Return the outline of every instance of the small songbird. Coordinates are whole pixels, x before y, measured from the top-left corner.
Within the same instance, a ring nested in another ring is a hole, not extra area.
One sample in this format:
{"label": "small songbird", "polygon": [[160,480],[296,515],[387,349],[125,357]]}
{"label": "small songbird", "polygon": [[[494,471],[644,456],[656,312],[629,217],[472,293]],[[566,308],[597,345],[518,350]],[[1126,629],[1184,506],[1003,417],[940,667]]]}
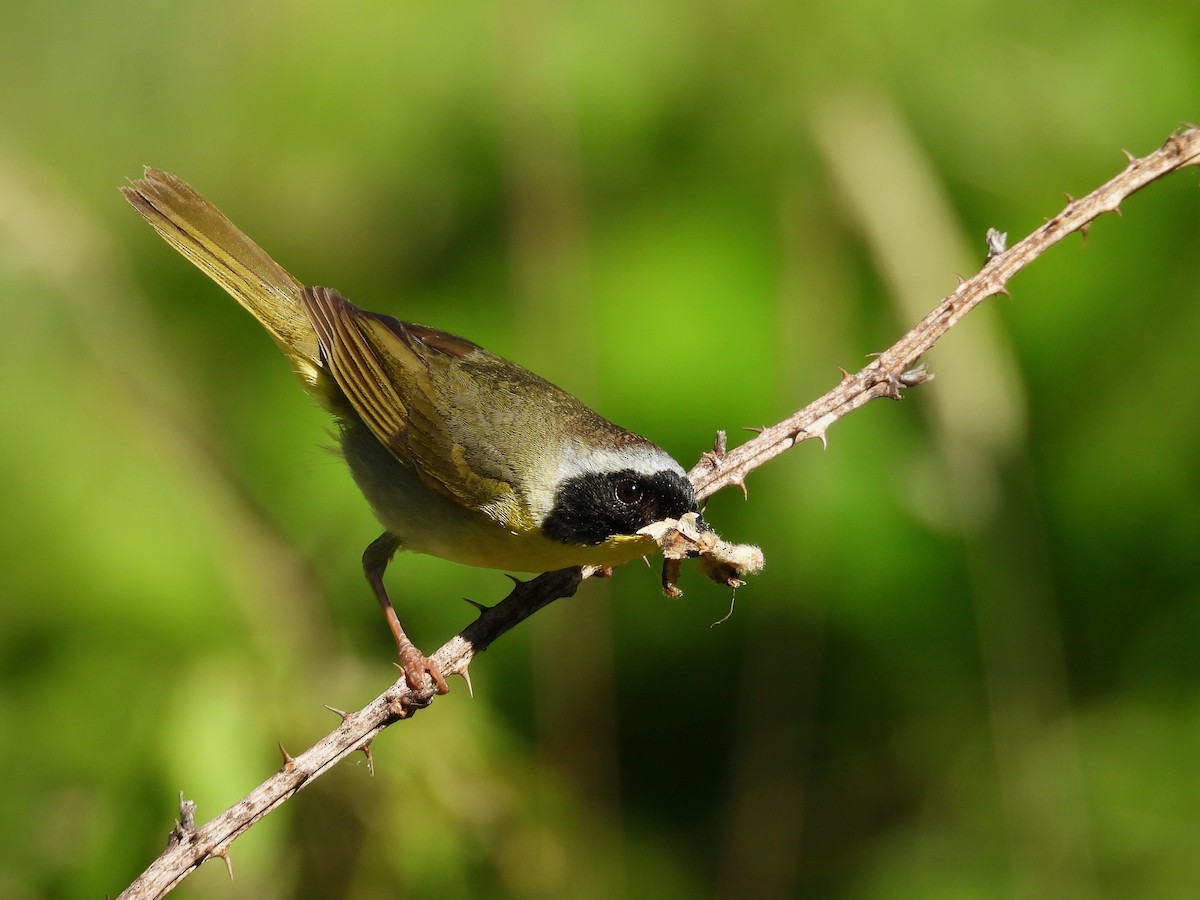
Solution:
{"label": "small songbird", "polygon": [[336,418],[344,460],[385,532],[366,548],[361,563],[395,638],[407,683],[417,690],[429,675],[437,692],[447,691],[441,671],[407,638],[383,584],[384,571],[397,550],[406,549],[476,566],[532,573],[582,565],[613,566],[656,551],[657,544],[638,530],[654,522],[696,512],[696,494],[682,467],[654,443],[607,421],[564,390],[461,337],[361,309],[329,288],[303,286],[189,185],[168,172],[147,168],[142,178],[121,189],[135,210],[171,245],[229,293],[258,320],[283,351],[307,391]]}

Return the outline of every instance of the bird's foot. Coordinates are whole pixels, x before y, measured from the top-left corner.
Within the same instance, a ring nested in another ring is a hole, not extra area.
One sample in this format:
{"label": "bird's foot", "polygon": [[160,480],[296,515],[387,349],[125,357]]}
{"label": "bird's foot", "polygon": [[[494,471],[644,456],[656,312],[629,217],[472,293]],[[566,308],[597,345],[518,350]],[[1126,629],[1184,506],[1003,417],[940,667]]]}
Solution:
{"label": "bird's foot", "polygon": [[399,648],[400,664],[405,676],[405,680],[410,688],[415,691],[419,691],[424,687],[426,675],[431,679],[436,694],[446,694],[450,690],[437,664],[431,659],[422,654],[420,650],[410,641],[406,641],[404,645]]}

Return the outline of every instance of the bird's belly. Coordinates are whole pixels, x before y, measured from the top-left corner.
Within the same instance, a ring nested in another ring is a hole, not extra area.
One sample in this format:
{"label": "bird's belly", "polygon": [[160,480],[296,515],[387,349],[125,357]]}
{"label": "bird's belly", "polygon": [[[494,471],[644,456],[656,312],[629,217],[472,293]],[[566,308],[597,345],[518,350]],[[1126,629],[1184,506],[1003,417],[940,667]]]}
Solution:
{"label": "bird's belly", "polygon": [[535,530],[523,533],[511,531],[482,515],[474,514],[468,522],[457,520],[435,524],[426,521],[415,523],[404,535],[404,548],[473,566],[534,573],[581,565],[613,566],[647,555],[657,549],[653,541],[633,536],[618,536],[596,545],[571,545],[556,541]]}

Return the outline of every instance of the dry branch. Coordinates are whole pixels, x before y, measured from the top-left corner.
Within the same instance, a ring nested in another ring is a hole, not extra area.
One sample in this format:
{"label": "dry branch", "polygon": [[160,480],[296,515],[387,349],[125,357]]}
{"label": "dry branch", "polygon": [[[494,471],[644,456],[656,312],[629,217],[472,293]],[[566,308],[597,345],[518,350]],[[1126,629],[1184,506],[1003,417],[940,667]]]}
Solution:
{"label": "dry branch", "polygon": [[[907,334],[855,374],[845,373],[835,388],[786,419],[733,450],[726,451],[722,435],[712,451],[704,453],[689,475],[701,500],[730,485],[743,486],[748,473],[806,439],[823,438],[829,426],[842,417],[878,397],[900,398],[903,389],[931,378],[916,361],[969,311],[992,295],[1005,294],[1011,277],[1068,234],[1082,232],[1103,213],[1117,211],[1125,198],[1172,171],[1200,163],[1200,130],[1190,127],[1173,134],[1160,149],[1142,158],[1128,156],[1128,164],[1119,174],[1083,198],[1070,201],[1062,211],[1011,248],[1004,249],[1004,236],[994,231],[988,233],[988,259],[976,276],[964,281]],[[411,691],[402,677],[363,709],[343,715],[340,726],[295,759],[285,754],[282,768],[236,804],[203,826],[194,826],[194,808],[181,798],[180,818],[162,855],[119,896],[125,900],[162,897],[204,861],[218,856],[228,861],[228,848],[239,835],[310,782],[356,751],[369,751],[371,741],[385,728],[433,702],[432,690]],[[588,568],[550,572],[516,586],[509,596],[493,607],[481,609],[480,618],[441,647],[432,657],[443,672],[466,676],[470,661],[500,636],[555,599],[573,595],[581,582],[596,571]]]}

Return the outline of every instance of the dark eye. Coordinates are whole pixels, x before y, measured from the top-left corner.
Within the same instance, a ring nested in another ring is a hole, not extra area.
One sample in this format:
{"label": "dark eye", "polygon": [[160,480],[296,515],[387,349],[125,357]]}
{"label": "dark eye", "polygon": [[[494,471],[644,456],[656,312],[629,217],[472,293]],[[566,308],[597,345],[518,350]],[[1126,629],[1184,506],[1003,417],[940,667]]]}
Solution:
{"label": "dark eye", "polygon": [[629,478],[621,478],[615,482],[615,493],[619,502],[626,505],[633,505],[642,499],[642,487],[635,479]]}

